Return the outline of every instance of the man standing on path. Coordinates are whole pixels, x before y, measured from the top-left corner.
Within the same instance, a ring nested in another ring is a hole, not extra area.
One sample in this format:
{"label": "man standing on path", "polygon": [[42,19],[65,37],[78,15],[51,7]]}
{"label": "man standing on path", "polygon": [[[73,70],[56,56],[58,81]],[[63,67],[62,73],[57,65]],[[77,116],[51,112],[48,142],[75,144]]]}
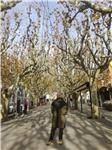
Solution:
{"label": "man standing on path", "polygon": [[59,130],[59,139],[58,144],[63,144],[63,131],[65,127],[65,118],[66,120],[65,115],[67,114],[68,108],[66,103],[63,98],[61,93],[58,93],[57,96],[57,98],[53,101],[51,105],[52,119],[52,125],[50,137],[48,142],[47,145],[51,145],[54,144],[54,138],[55,132],[58,127]]}

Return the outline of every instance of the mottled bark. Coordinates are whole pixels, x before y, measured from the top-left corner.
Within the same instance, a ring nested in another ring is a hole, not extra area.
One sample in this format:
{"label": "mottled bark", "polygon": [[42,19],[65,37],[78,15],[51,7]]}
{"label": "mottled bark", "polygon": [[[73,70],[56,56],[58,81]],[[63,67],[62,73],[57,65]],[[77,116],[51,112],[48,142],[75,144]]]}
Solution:
{"label": "mottled bark", "polygon": [[8,119],[8,99],[9,99],[8,95],[4,93],[5,94],[1,94],[1,103],[2,105],[1,114],[2,115],[1,118],[4,122],[5,121]]}

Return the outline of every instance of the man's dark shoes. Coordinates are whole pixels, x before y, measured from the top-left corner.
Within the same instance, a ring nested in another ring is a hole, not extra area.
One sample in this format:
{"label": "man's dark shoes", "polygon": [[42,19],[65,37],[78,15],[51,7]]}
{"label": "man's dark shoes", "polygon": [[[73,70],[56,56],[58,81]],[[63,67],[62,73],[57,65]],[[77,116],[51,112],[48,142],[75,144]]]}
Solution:
{"label": "man's dark shoes", "polygon": [[56,141],[52,140],[50,141],[48,141],[47,145],[50,146],[48,145],[52,145],[56,144]]}
{"label": "man's dark shoes", "polygon": [[63,144],[63,140],[59,140],[57,143],[57,144],[62,145]]}

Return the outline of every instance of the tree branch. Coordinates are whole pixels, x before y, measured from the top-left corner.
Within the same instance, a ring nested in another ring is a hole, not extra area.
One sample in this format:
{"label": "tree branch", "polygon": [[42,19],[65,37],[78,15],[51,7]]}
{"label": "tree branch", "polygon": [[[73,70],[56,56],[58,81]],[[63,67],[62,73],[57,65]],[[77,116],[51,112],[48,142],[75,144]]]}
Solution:
{"label": "tree branch", "polygon": [[104,42],[106,47],[108,51],[108,56],[111,52],[112,55],[112,53],[111,49],[108,43],[105,39],[104,37],[97,33],[95,34],[102,39],[103,39],[103,43]]}
{"label": "tree branch", "polygon": [[69,19],[69,23],[73,23],[72,22],[80,12],[82,12],[87,9],[89,8],[94,10],[95,11],[99,12],[103,14],[111,14],[112,12],[112,7],[104,7],[106,6],[103,7],[97,4],[90,2],[92,1],[86,0],[83,0],[79,1],[83,3],[84,4],[80,6],[79,9],[71,19]]}
{"label": "tree branch", "polygon": [[[95,11],[106,14],[111,13],[112,13],[112,7],[108,7],[97,4],[90,2],[92,1],[86,0],[82,0],[81,2],[85,4],[85,5],[80,6],[80,8],[81,10],[81,7],[85,7],[85,9],[91,8],[92,9]],[[83,8],[83,10],[84,10],[84,9]]]}
{"label": "tree branch", "polygon": [[11,0],[5,3],[1,2],[0,3],[0,8],[1,12],[6,10],[10,9],[15,6],[19,3],[23,1],[21,0]]}

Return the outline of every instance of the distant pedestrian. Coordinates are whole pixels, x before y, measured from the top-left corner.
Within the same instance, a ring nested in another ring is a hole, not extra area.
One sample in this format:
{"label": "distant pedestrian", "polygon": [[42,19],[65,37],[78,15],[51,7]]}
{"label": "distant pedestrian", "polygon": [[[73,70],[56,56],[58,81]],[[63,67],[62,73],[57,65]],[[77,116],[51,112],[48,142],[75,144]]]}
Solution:
{"label": "distant pedestrian", "polygon": [[71,96],[70,98],[70,107],[72,110],[73,106],[73,100]]}
{"label": "distant pedestrian", "polygon": [[51,105],[52,119],[52,124],[50,137],[48,142],[47,145],[51,145],[54,144],[54,140],[55,132],[58,127],[59,130],[59,139],[58,144],[63,144],[63,131],[65,127],[65,118],[66,120],[65,116],[67,113],[68,109],[67,104],[64,100],[61,93],[58,93],[57,96],[57,98],[53,101]]}
{"label": "distant pedestrian", "polygon": [[32,109],[34,107],[34,103],[32,99],[30,103],[30,108]]}
{"label": "distant pedestrian", "polygon": [[27,114],[28,104],[28,102],[26,98],[25,97],[24,104],[24,114]]}

